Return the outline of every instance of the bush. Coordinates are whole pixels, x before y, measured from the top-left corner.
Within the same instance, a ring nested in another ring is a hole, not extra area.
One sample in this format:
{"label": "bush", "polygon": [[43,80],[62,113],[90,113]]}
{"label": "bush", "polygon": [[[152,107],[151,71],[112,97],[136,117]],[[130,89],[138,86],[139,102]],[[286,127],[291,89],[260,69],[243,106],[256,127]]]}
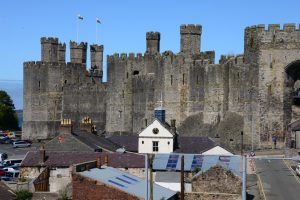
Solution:
{"label": "bush", "polygon": [[31,200],[33,195],[30,191],[26,190],[21,190],[17,192],[16,193],[16,199],[19,200]]}

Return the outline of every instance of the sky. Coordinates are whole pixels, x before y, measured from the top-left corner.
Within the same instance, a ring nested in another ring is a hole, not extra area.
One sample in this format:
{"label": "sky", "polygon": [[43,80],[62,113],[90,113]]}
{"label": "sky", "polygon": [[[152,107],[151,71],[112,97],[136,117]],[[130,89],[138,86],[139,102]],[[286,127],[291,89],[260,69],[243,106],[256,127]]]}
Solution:
{"label": "sky", "polygon": [[[9,80],[12,84],[15,81],[19,83],[23,81],[23,61],[40,61],[40,38],[46,36],[58,37],[60,41],[67,43],[67,61],[69,61],[69,40],[76,40],[78,30],[79,41],[83,41],[92,44],[97,42],[104,45],[104,80],[106,80],[106,56],[116,53],[145,52],[146,40],[145,36],[147,31],[157,31],[161,33],[161,53],[169,49],[175,53],[179,52],[180,38],[179,28],[181,24],[202,24],[201,51],[215,50],[216,54],[216,62],[217,64],[221,54],[243,54],[243,40],[245,27],[252,25],[278,23],[282,25],[286,23],[296,23],[297,27],[300,20],[299,10],[300,0],[205,0],[151,0],[146,1],[138,0],[109,0],[105,1],[99,0],[8,0],[1,0],[0,7],[0,90],[1,82]],[[103,22],[98,25],[98,39],[96,39],[96,20],[97,16]],[[78,14],[84,17],[83,21],[78,21]],[[89,67],[89,57],[86,65]]]}

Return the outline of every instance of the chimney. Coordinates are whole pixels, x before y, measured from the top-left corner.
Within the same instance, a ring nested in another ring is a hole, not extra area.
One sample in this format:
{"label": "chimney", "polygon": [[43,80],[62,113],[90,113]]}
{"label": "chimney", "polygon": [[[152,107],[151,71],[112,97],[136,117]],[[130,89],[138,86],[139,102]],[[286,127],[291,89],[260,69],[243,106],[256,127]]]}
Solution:
{"label": "chimney", "polygon": [[41,145],[39,151],[40,157],[39,158],[40,164],[44,164],[44,163],[46,159],[44,145]]}
{"label": "chimney", "polygon": [[101,157],[99,157],[101,156],[97,157],[96,166],[98,169],[101,169]]}
{"label": "chimney", "polygon": [[171,119],[171,125],[170,130],[174,133],[174,137],[173,146],[174,144],[173,150],[175,151],[178,147],[179,146],[178,143],[178,136],[176,130],[176,121],[175,119]]}
{"label": "chimney", "polygon": [[104,165],[107,166],[108,166],[108,155],[105,155],[104,160]]}

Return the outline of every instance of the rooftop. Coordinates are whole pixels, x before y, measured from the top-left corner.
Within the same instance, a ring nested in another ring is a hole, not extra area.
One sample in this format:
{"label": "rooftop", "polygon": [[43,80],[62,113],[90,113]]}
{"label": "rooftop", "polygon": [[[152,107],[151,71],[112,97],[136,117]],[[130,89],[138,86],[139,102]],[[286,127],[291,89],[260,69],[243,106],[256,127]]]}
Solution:
{"label": "rooftop", "polygon": [[[74,164],[96,160],[99,157],[101,157],[101,162],[104,163],[105,161],[105,155],[108,159],[108,163],[107,165],[112,167],[119,168],[144,168],[144,156],[136,154],[128,153],[123,153],[90,152],[68,152],[50,151],[46,151],[46,161],[41,165],[52,167],[59,167],[66,168]],[[21,164],[21,167],[41,167],[39,151],[31,151],[26,154],[24,159]]]}
{"label": "rooftop", "polygon": [[[145,180],[111,167],[106,167],[108,168],[97,169],[99,168],[94,168],[87,171],[79,172],[78,171],[79,174],[88,178],[102,182],[110,186],[112,186],[126,192],[138,197],[143,198],[145,197]],[[163,187],[158,185],[154,183],[153,186],[153,199],[168,199],[172,197],[176,194],[176,192]],[[150,187],[149,190],[150,192]]]}

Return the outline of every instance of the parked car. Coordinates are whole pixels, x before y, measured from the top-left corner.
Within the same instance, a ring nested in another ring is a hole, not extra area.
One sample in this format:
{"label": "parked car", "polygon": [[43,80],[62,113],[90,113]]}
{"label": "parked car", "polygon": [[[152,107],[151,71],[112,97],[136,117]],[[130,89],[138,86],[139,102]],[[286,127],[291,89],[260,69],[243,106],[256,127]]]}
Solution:
{"label": "parked car", "polygon": [[17,142],[13,142],[13,146],[14,148],[29,147],[31,146],[31,144],[25,141],[15,141]]}
{"label": "parked car", "polygon": [[6,159],[8,160],[4,160],[3,165],[4,167],[5,165],[5,167],[14,165],[19,164],[22,162],[22,159]]}
{"label": "parked car", "polygon": [[8,155],[5,153],[0,153],[0,162],[1,162],[8,158]]}
{"label": "parked car", "polygon": [[299,177],[300,175],[300,165],[299,163],[295,170],[296,173]]}
{"label": "parked car", "polygon": [[2,169],[0,169],[0,176],[5,176],[5,173],[6,171]]}
{"label": "parked car", "polygon": [[19,167],[15,168],[17,167],[14,168],[12,167],[6,167],[2,169],[6,171],[4,172],[16,172],[14,173],[19,172]]}
{"label": "parked car", "polygon": [[7,134],[1,133],[0,135],[0,139],[8,138]]}
{"label": "parked car", "polygon": [[0,143],[3,144],[9,144],[13,142],[14,141],[9,138],[7,136],[6,138],[0,139]]}

